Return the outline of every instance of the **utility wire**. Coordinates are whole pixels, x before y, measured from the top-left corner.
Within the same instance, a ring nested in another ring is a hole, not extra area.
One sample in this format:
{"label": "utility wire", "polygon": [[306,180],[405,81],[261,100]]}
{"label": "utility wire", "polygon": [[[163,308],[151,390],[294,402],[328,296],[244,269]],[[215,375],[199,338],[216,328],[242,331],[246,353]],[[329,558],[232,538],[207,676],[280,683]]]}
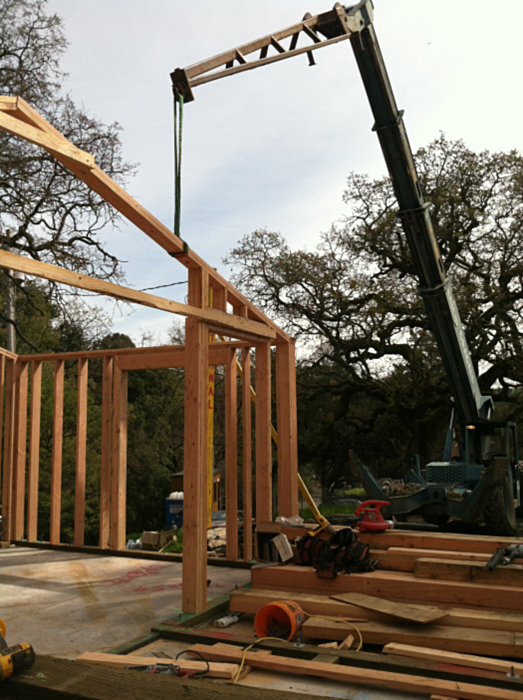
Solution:
{"label": "utility wire", "polygon": [[145,292],[143,291],[149,291],[164,288],[170,287],[178,285],[186,284],[189,282],[186,280],[184,281],[176,282],[174,283],[157,286],[149,288],[145,288],[137,291]]}

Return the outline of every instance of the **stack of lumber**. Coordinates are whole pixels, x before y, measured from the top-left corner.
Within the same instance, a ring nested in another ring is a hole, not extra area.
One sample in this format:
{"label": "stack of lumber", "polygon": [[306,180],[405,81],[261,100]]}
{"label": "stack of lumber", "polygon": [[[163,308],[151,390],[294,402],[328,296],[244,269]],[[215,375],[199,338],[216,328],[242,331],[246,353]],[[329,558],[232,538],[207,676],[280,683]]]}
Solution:
{"label": "stack of lumber", "polygon": [[356,684],[369,685],[419,693],[430,695],[432,699],[455,698],[462,700],[523,700],[523,691],[479,685],[469,682],[462,682],[363,668],[355,668],[351,666],[312,660],[302,660],[274,654],[262,654],[251,651],[244,652],[239,646],[219,643],[214,645],[196,644],[190,648],[211,661],[241,663],[243,659],[249,666],[277,672],[313,676]]}
{"label": "stack of lumber", "polygon": [[[339,575],[332,580],[318,578],[314,569],[292,563],[285,565],[261,565],[251,570],[252,590],[236,590],[230,597],[230,611],[254,614],[267,603],[293,599],[307,614],[300,634],[308,643],[342,642],[350,634],[358,641],[360,633],[364,644],[379,645],[388,657],[409,657],[432,662],[479,678],[486,672],[493,674],[500,682],[508,677],[515,683],[517,697],[523,696],[523,683],[517,679],[523,670],[523,620],[523,559],[490,572],[485,565],[499,548],[523,543],[522,539],[391,530],[383,533],[358,535],[370,546],[372,559],[380,561],[373,572]],[[453,693],[444,685],[430,687],[409,675],[396,685],[394,679],[387,678],[387,688],[416,689],[438,696],[461,698],[481,698],[481,692],[455,685]],[[506,689],[502,691],[489,688],[485,697],[512,697]],[[209,659],[233,662],[236,657],[212,652]],[[277,527],[291,539],[297,537],[300,528]],[[275,532],[275,524],[260,523],[258,530]],[[325,673],[326,678],[342,677]],[[300,673],[313,672],[300,669]]]}
{"label": "stack of lumber", "polygon": [[[358,592],[399,601],[515,613],[523,613],[523,561],[489,571],[485,566],[497,549],[513,544],[523,544],[521,539],[390,530],[383,533],[365,533],[358,536],[369,545],[372,559],[379,560],[377,571],[361,574],[341,575],[332,581],[318,579],[313,568],[294,565],[253,568],[251,581],[253,589],[271,590],[330,595],[349,592]],[[278,527],[289,536],[296,537],[299,528]]]}

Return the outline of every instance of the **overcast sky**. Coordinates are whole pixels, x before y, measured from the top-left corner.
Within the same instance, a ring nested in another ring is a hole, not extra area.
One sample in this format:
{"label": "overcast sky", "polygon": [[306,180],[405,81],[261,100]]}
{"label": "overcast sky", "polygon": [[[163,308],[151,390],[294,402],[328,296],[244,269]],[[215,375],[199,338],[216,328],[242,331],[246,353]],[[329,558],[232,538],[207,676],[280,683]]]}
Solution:
{"label": "overcast sky", "polygon": [[[281,232],[293,247],[315,247],[321,233],[344,214],[342,196],[347,175],[352,171],[381,176],[386,172],[376,136],[371,130],[373,121],[349,41],[316,51],[316,67],[309,68],[305,55],[195,88],[195,99],[184,111],[182,234],[189,246],[227,277],[229,272],[220,261],[242,236],[262,227]],[[332,3],[316,0],[88,0],[49,0],[49,9],[62,17],[70,47],[61,65],[70,74],[65,88],[98,119],[121,124],[125,159],[139,163],[138,175],[130,182],[129,193],[171,229],[173,218],[173,114],[170,72],[298,22],[307,11],[316,14],[331,9]],[[405,122],[413,150],[433,140],[441,130],[451,139],[461,138],[473,150],[523,150],[521,81],[523,1],[508,0],[498,5],[486,0],[457,0],[451,4],[426,0],[375,0],[375,27],[399,107],[405,110]],[[124,259],[128,285],[139,289],[186,279],[186,270],[131,224],[122,221],[119,232],[108,230],[105,237],[111,251]],[[174,317],[142,307],[129,316],[115,315],[115,329],[138,339],[142,331],[155,333],[161,342]],[[183,300],[184,286],[158,291],[168,298]]]}

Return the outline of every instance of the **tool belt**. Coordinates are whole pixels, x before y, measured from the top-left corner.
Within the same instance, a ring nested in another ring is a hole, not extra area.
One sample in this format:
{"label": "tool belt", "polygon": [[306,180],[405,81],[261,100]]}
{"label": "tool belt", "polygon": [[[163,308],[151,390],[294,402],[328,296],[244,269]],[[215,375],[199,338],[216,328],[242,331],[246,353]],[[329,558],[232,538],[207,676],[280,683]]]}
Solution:
{"label": "tool belt", "polygon": [[298,564],[314,567],[319,578],[335,579],[338,573],[347,573],[371,571],[375,568],[376,563],[370,559],[368,546],[359,540],[355,532],[350,528],[345,528],[338,531],[327,540],[320,539],[320,537],[308,534],[301,538],[297,544],[296,559]]}

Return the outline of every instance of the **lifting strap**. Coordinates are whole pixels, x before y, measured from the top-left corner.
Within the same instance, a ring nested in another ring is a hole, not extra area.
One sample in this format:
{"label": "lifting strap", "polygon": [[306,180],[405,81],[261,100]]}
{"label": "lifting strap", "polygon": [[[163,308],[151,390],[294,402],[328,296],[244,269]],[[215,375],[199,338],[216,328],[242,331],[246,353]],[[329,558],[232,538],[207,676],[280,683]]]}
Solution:
{"label": "lifting strap", "polygon": [[174,128],[174,232],[176,236],[180,237],[181,205],[181,167],[182,145],[183,109],[183,96],[173,89]]}

